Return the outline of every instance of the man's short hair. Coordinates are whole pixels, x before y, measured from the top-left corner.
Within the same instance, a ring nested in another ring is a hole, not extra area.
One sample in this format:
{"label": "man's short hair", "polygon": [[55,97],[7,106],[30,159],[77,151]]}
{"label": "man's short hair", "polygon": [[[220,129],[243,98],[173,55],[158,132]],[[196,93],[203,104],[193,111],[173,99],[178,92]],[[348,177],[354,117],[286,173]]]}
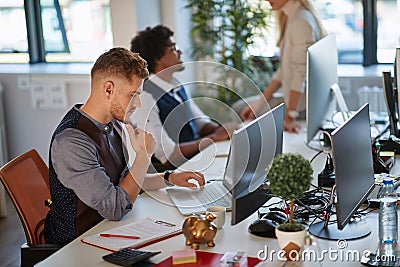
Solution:
{"label": "man's short hair", "polygon": [[148,77],[149,74],[146,61],[137,53],[134,53],[125,48],[120,47],[116,48],[113,48],[106,52],[101,55],[96,61],[94,65],[91,70],[91,75],[92,79],[98,76],[110,76],[124,79],[130,82],[132,81],[132,76],[135,75],[140,78],[144,79]]}
{"label": "man's short hair", "polygon": [[138,53],[147,61],[148,65],[148,70],[152,73],[154,73],[155,65],[155,61],[161,58],[165,54],[166,48],[171,47],[170,38],[174,33],[167,27],[162,25],[158,25],[152,28],[148,26],[144,31],[140,31],[136,37],[131,40],[131,51]]}

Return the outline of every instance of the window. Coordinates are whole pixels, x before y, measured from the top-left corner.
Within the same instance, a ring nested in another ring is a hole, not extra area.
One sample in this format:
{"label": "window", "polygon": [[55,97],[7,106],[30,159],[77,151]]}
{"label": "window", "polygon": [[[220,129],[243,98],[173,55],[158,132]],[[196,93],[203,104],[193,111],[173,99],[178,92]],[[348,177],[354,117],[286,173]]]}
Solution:
{"label": "window", "polygon": [[[23,0],[0,0],[0,35],[8,37],[0,39],[0,62],[26,63],[31,62],[92,62],[103,52],[113,47],[109,0],[25,0],[25,6]],[[29,24],[25,23],[28,18]]]}
{"label": "window", "polygon": [[337,38],[339,57],[339,63],[361,63],[365,65],[370,65],[376,63],[393,63],[395,56],[395,48],[400,46],[400,28],[396,26],[400,24],[400,18],[398,15],[400,12],[400,1],[396,0],[315,0],[315,4],[329,33],[335,33]]}
{"label": "window", "polygon": [[[9,62],[83,62],[92,62],[103,52],[113,46],[111,26],[110,0],[0,0],[0,63]],[[356,63],[366,65],[378,63],[393,63],[395,48],[400,46],[400,30],[398,26],[400,22],[400,0],[311,0],[320,13],[323,23],[329,32],[337,35],[339,55],[339,63]],[[274,21],[274,16],[271,17],[266,37],[256,39],[254,45],[249,52],[254,55],[273,56],[277,50],[275,46],[276,40]],[[264,0],[247,0],[251,2],[268,3]],[[124,1],[118,1],[118,4],[123,5]]]}
{"label": "window", "polygon": [[14,62],[25,63],[29,62],[28,49],[27,32],[26,25],[24,5],[24,0],[0,0],[0,36],[3,36],[0,39],[0,51],[1,55],[0,62]]}
{"label": "window", "polygon": [[[112,40],[110,10],[109,9],[109,0],[93,0],[81,1],[61,0],[57,1],[51,0],[40,0],[43,32],[46,54],[46,62],[63,61],[80,61],[87,62],[94,61],[99,55],[113,46]],[[60,6],[55,5],[58,1]]]}
{"label": "window", "polygon": [[363,8],[361,0],[317,0],[313,3],[321,18],[323,24],[329,34],[335,34],[337,42],[339,62],[342,63],[363,63],[363,51],[364,47],[363,42]]}
{"label": "window", "polygon": [[[323,24],[328,32],[336,35],[338,49],[339,63],[351,63],[367,65],[378,63],[393,63],[394,60],[395,48],[400,46],[400,28],[396,25],[400,25],[400,0],[311,0],[320,15]],[[277,48],[273,45],[276,43],[275,24],[275,17],[271,16],[268,29],[265,33],[265,39],[256,39],[255,46],[249,53],[258,54],[264,56],[271,56],[277,53]]]}
{"label": "window", "polygon": [[378,63],[393,63],[395,56],[395,48],[400,46],[400,29],[398,25],[400,25],[400,1],[396,0],[378,0],[377,3],[377,59]]}

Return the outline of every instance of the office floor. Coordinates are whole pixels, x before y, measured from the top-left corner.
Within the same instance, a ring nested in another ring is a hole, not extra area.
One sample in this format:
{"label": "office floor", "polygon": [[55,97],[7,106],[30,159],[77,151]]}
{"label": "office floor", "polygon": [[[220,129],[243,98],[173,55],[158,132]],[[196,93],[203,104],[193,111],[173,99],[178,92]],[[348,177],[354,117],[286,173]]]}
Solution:
{"label": "office floor", "polygon": [[22,225],[18,216],[11,202],[7,196],[7,218],[0,218],[0,266],[5,267],[20,267],[20,245],[26,241]]}

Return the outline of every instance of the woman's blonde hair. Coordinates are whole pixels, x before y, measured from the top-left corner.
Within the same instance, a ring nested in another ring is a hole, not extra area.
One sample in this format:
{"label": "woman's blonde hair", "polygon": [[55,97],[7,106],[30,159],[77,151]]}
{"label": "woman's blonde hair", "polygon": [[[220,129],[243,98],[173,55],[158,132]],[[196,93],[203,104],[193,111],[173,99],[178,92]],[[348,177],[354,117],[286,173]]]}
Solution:
{"label": "woman's blonde hair", "polygon": [[[314,16],[321,33],[322,38],[323,37],[327,35],[327,33],[318,14],[318,13],[310,1],[311,0],[293,0],[300,2],[303,7],[311,12]],[[277,26],[279,30],[279,37],[277,42],[277,46],[280,46],[282,41],[285,30],[288,17],[287,16],[282,10],[277,10],[276,13],[276,18]]]}

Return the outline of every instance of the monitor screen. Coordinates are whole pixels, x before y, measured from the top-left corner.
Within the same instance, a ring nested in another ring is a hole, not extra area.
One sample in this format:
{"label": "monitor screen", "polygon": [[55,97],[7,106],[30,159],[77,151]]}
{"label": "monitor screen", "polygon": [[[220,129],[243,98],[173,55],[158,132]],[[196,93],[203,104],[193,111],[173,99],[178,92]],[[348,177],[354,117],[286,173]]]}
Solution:
{"label": "monitor screen", "polygon": [[284,103],[280,105],[264,114],[246,126],[234,132],[231,146],[234,164],[233,173],[234,185],[232,193],[232,225],[236,224],[245,219],[257,210],[271,197],[269,191],[264,189],[264,185],[266,177],[266,169],[275,156],[282,153],[283,126],[284,110]]}
{"label": "monitor screen", "polygon": [[370,227],[363,220],[349,224],[350,220],[356,211],[374,188],[374,176],[371,141],[371,134],[369,112],[369,106],[365,103],[352,117],[339,127],[333,131],[331,135],[332,151],[336,180],[336,213],[337,225],[332,224],[326,225],[322,222],[310,226],[310,232],[315,235],[324,238],[337,240],[342,238],[350,240],[366,236],[370,233]]}
{"label": "monitor screen", "polygon": [[383,72],[382,75],[383,89],[387,109],[389,117],[390,125],[390,134],[399,137],[398,118],[398,103],[396,98],[396,94],[393,85],[391,74],[390,72]]}
{"label": "monitor screen", "polygon": [[371,141],[371,135],[368,104],[366,104],[348,121],[343,126],[336,129],[332,134],[332,149],[336,180],[336,190],[337,200],[336,207],[338,228],[343,229],[345,225],[349,222],[350,218],[366,198],[374,186],[374,176]]}
{"label": "monitor screen", "polygon": [[334,96],[331,92],[331,87],[338,82],[337,70],[338,56],[335,35],[328,35],[307,48],[307,62],[306,85],[306,143],[308,144],[324,126],[327,120],[330,120],[335,108],[336,104]]}
{"label": "monitor screen", "polygon": [[[400,112],[399,103],[400,103],[399,99],[400,99],[399,91],[400,87],[400,48],[396,48],[396,52],[394,66],[394,79],[395,89],[397,92],[397,102],[396,102],[398,110],[396,111]],[[398,128],[398,125],[396,125],[397,130],[398,130],[396,137],[400,137],[400,132]],[[400,114],[396,114],[399,116],[397,116],[398,120],[400,118]]]}

